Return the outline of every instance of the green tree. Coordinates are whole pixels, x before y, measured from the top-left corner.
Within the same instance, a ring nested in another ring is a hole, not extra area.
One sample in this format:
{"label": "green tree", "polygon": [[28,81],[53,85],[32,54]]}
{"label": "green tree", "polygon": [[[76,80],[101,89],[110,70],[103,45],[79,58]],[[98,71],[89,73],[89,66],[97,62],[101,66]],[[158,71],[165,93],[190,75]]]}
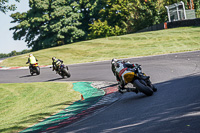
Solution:
{"label": "green tree", "polygon": [[200,18],[200,0],[194,0],[194,8],[196,11],[196,17],[199,18]]}
{"label": "green tree", "polygon": [[4,58],[9,56],[8,55],[3,53],[0,53],[0,58]]}
{"label": "green tree", "polygon": [[91,31],[89,35],[88,34],[89,39],[99,38],[102,37],[115,36],[123,34],[123,33],[127,31],[123,31],[123,29],[122,29],[117,26],[113,27],[108,25],[108,22],[106,20],[103,22],[102,23],[99,19],[98,21],[94,21],[94,24],[88,24],[90,25],[90,29],[89,30]]}
{"label": "green tree", "polygon": [[[101,31],[96,31],[93,29],[99,29],[101,24],[102,23],[108,26],[103,26],[100,28],[104,31],[108,29],[108,27],[110,27],[109,29],[112,29],[114,33],[110,32],[108,33],[113,33],[108,35],[116,35],[128,33],[131,33],[151,25],[156,24],[163,20],[159,18],[160,12],[159,14],[159,10],[156,9],[156,0],[155,2],[148,0],[101,0],[102,7],[99,11],[99,18],[101,20],[95,23],[91,24],[89,29],[92,31],[90,32],[89,36],[94,35],[95,35]],[[107,32],[100,32],[105,34],[104,36],[108,36]],[[107,28],[103,30],[102,28]]]}
{"label": "green tree", "polygon": [[126,20],[127,22],[127,17],[130,16],[131,12],[133,11],[131,6],[133,5],[131,4],[130,4],[129,0],[102,0],[102,3],[103,7],[99,12],[100,16],[100,20],[103,21],[105,21],[105,19],[108,23],[108,25],[113,26],[113,27],[117,25],[118,26],[121,28],[126,28],[125,26]]}
{"label": "green tree", "polygon": [[17,54],[16,50],[12,50],[14,51],[11,51],[10,56],[16,56],[18,53]]}
{"label": "green tree", "polygon": [[158,10],[157,8],[156,10],[156,2],[146,1],[148,2],[142,2],[138,1],[138,4],[136,8],[137,8],[135,14],[135,16],[133,20],[134,26],[134,31],[136,31],[152,25],[160,23],[159,15]]}
{"label": "green tree", "polygon": [[[7,2],[8,4],[9,0],[0,0],[0,11],[4,13],[5,13],[10,10],[11,11],[17,10],[16,9],[16,8],[15,4],[8,5]],[[16,2],[20,2],[20,0],[15,0]]]}
{"label": "green tree", "polygon": [[81,15],[81,20],[80,18],[81,25],[79,26],[80,28],[81,29],[86,33],[84,39],[88,38],[87,37],[87,35],[89,31],[89,24],[92,24],[94,21],[99,19],[99,10],[103,9],[102,8],[102,1],[100,0],[76,0],[78,4],[78,9],[79,9],[78,11]]}
{"label": "green tree", "polygon": [[[90,28],[89,29],[90,32],[89,37],[91,38],[98,37],[102,37],[114,35],[118,35],[127,33],[131,32],[129,31],[131,24],[132,24],[130,20],[133,16],[132,14],[133,10],[132,6],[134,5],[128,1],[130,0],[123,1],[125,0],[102,0],[98,2],[97,3],[97,9],[95,9],[95,13],[97,14],[98,18],[95,18],[93,23],[89,24]],[[95,29],[97,29],[100,31],[95,31]]]}
{"label": "green tree", "polygon": [[30,0],[29,2],[30,10],[26,12],[22,13],[17,12],[17,13],[10,15],[13,19],[12,23],[20,23],[16,26],[9,29],[14,31],[13,36],[15,40],[19,40],[24,39],[26,43],[27,41],[28,47],[32,47],[33,50],[37,50],[50,47],[61,45],[73,42],[79,40],[85,34],[83,30],[79,29],[78,26],[81,25],[80,20],[80,16],[81,14],[77,11],[79,10],[78,5],[78,3],[72,0]]}

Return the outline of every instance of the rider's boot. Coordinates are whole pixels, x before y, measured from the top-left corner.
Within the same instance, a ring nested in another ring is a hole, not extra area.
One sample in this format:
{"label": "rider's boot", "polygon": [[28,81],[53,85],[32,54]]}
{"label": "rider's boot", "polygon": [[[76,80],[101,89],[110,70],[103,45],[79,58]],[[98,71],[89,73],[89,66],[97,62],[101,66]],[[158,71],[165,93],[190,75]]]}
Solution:
{"label": "rider's boot", "polygon": [[118,91],[122,94],[128,91],[126,90],[128,89],[126,89],[120,85],[118,85]]}

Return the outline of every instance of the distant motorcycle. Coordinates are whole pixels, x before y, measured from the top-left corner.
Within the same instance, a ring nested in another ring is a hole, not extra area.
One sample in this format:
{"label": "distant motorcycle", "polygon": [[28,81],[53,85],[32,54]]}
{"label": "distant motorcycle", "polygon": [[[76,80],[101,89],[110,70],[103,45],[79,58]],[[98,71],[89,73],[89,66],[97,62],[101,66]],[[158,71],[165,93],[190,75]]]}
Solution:
{"label": "distant motorcycle", "polygon": [[35,64],[30,64],[29,69],[30,69],[30,73],[32,76],[35,72],[38,76],[40,73],[40,68],[38,64],[39,63],[33,63]]}
{"label": "distant motorcycle", "polygon": [[133,87],[135,88],[130,88],[126,90],[131,91],[135,91],[136,88],[136,91],[141,92],[148,96],[150,96],[154,94],[152,93],[158,90],[154,87],[153,83],[152,85],[149,78],[151,77],[147,76],[146,75],[146,74],[142,72],[141,67],[142,66],[137,64],[135,68],[133,68],[132,72],[127,72],[129,73],[124,74],[124,79],[127,84],[129,83],[133,84]]}
{"label": "distant motorcycle", "polygon": [[67,66],[63,64],[61,64],[56,72],[57,73],[63,78],[65,78],[65,76],[68,78],[72,75],[70,74],[68,66]]}

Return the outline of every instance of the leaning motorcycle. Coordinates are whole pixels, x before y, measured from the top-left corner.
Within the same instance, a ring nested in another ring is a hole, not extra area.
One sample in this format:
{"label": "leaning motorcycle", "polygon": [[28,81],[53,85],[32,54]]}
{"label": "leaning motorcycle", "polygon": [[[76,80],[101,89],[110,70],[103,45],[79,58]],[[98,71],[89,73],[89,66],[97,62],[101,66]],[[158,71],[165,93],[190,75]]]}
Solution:
{"label": "leaning motorcycle", "polygon": [[33,63],[35,64],[30,64],[29,69],[30,69],[30,73],[32,76],[35,72],[38,76],[40,73],[40,68],[38,64],[39,63]]}
{"label": "leaning motorcycle", "polygon": [[126,84],[130,83],[133,84],[133,88],[129,88],[128,91],[132,91],[136,92],[135,91],[144,93],[145,95],[149,96],[153,95],[153,92],[157,91],[157,90],[153,84],[151,84],[151,82],[149,78],[151,77],[147,76],[146,75],[146,74],[142,72],[141,65],[139,65],[137,64],[132,70],[131,72],[128,72],[123,75],[124,77],[125,82]]}
{"label": "leaning motorcycle", "polygon": [[63,64],[61,64],[56,72],[63,78],[65,78],[65,76],[68,78],[72,75],[70,74],[68,66],[67,66]]}

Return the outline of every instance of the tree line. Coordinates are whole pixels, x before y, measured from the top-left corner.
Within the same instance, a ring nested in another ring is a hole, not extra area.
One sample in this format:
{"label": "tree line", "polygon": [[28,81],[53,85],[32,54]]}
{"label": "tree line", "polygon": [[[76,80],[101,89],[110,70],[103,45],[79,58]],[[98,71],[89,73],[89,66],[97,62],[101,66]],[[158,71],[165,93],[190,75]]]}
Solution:
{"label": "tree line", "polygon": [[24,49],[26,50],[22,50],[21,52],[18,52],[14,50],[7,54],[3,53],[0,53],[0,58],[4,58],[14,56],[23,54],[28,53],[32,52],[31,51],[31,50]]}
{"label": "tree line", "polygon": [[[12,23],[17,23],[17,25],[9,29],[14,31],[13,36],[14,40],[19,40],[24,39],[28,46],[32,48],[33,51],[46,48],[58,46],[74,42],[98,38],[104,37],[121,35],[126,34],[133,33],[146,27],[161,23],[167,21],[167,12],[165,6],[182,1],[180,0],[29,0],[29,5],[30,9],[26,12],[20,13],[18,12],[11,15],[12,19],[13,19]],[[200,9],[200,0],[192,0],[193,6],[198,12]],[[187,8],[191,7],[189,6],[190,0],[182,0],[185,4]]]}

